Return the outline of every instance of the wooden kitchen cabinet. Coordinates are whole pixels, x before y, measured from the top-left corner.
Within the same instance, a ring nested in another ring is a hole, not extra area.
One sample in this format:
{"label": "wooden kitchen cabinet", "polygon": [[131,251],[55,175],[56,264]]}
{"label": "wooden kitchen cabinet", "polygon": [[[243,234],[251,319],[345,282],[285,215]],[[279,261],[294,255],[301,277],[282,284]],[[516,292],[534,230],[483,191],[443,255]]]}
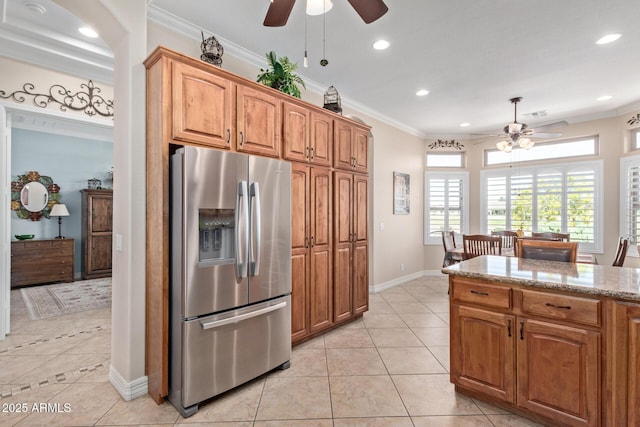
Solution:
{"label": "wooden kitchen cabinet", "polygon": [[613,355],[609,363],[612,367],[610,376],[611,380],[607,384],[607,394],[612,396],[611,401],[608,406],[610,410],[610,421],[609,425],[632,426],[640,425],[640,304],[616,302],[613,308],[612,329],[612,337],[609,350]]}
{"label": "wooden kitchen cabinet", "polygon": [[333,140],[333,120],[329,115],[314,111],[311,111],[310,116],[310,162],[317,165],[329,167],[332,166]]}
{"label": "wooden kitchen cabinet", "polygon": [[334,122],[334,168],[364,173],[368,172],[368,154],[369,130],[352,123],[336,119]]}
{"label": "wooden kitchen cabinet", "polygon": [[237,122],[236,151],[270,157],[279,157],[280,153],[282,117],[281,100],[274,95],[245,86],[237,85]]}
{"label": "wooden kitchen cabinet", "polygon": [[518,318],[519,336],[517,342],[517,405],[566,425],[585,426],[596,426],[600,424],[599,402],[600,380],[600,333],[584,329],[524,318]]}
{"label": "wooden kitchen cabinet", "polygon": [[334,309],[334,318],[336,322],[348,319],[355,315],[368,310],[368,177],[337,171],[334,174],[334,208],[335,244],[334,248],[335,270],[334,274],[335,286]]}
{"label": "wooden kitchen cabinet", "polygon": [[330,167],[331,165],[333,141],[333,119],[329,116],[315,111],[311,111],[307,108],[285,100],[283,104],[283,159]]}
{"label": "wooden kitchen cabinet", "polygon": [[512,408],[568,426],[596,426],[601,424],[601,375],[602,369],[601,320],[602,302],[596,299],[525,289],[512,288],[507,285],[493,284],[477,280],[450,278],[452,296],[451,305],[451,380],[459,390],[465,390],[508,404]]}
{"label": "wooden kitchen cabinet", "polygon": [[189,142],[221,149],[231,149],[239,152],[279,158],[281,134],[281,100],[277,96],[237,83],[225,78],[180,62],[172,62],[172,136],[175,141]]}
{"label": "wooden kitchen cabinet", "polygon": [[288,102],[283,102],[283,159],[301,162],[308,162],[310,158],[309,131],[310,129],[310,112],[307,108]]}
{"label": "wooden kitchen cabinet", "polygon": [[292,163],[292,341],[296,342],[318,331],[325,329],[333,324],[333,286],[332,273],[331,186],[332,186],[330,169],[313,167],[298,163]]}
{"label": "wooden kitchen cabinet", "polygon": [[456,304],[452,306],[451,339],[451,375],[452,381],[465,387],[507,402],[515,403],[515,323],[514,316]]}
{"label": "wooden kitchen cabinet", "polygon": [[82,195],[82,241],[81,245],[82,255],[81,273],[84,280],[111,276],[112,270],[112,218],[113,194],[112,190],[92,190],[86,189],[81,191]]}
{"label": "wooden kitchen cabinet", "polygon": [[369,251],[368,242],[368,230],[369,226],[368,217],[368,177],[361,175],[354,175],[353,188],[354,193],[353,198],[353,214],[352,218],[353,224],[353,258],[352,262],[353,274],[353,310],[355,316],[368,310],[369,295],[368,256]]}
{"label": "wooden kitchen cabinet", "polygon": [[235,109],[234,84],[229,80],[179,62],[174,62],[172,74],[172,124],[173,140],[197,143],[221,149],[230,149],[232,136],[235,135],[235,125],[232,120]]}

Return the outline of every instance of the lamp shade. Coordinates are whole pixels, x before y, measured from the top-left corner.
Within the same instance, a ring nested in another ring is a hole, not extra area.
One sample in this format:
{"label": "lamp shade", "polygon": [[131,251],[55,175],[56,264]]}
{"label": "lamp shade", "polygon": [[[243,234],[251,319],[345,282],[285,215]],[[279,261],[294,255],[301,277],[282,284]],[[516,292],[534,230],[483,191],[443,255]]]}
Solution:
{"label": "lamp shade", "polygon": [[70,215],[66,205],[62,204],[55,204],[52,209],[50,213],[50,216],[68,216]]}

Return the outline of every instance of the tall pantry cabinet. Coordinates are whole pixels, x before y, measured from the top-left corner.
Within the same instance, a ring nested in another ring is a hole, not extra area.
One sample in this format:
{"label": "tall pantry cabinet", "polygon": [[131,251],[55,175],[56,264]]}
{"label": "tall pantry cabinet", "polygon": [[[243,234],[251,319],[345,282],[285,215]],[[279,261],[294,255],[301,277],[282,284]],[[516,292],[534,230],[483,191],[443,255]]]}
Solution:
{"label": "tall pantry cabinet", "polygon": [[[356,240],[349,242],[349,255],[340,259],[340,268],[348,268],[349,281],[336,271],[336,231],[336,219],[334,185],[337,170],[343,168],[351,177],[354,186],[350,189],[349,218],[366,215],[367,163],[369,127],[241,77],[223,69],[159,46],[144,62],[147,69],[146,222],[146,369],[149,393],[156,402],[161,402],[168,393],[169,347],[169,204],[169,157],[179,146],[193,145],[283,159],[292,162],[292,343],[300,342],[355,317],[368,308],[367,239],[361,228],[367,222],[350,220],[347,233]],[[336,318],[335,304],[349,304],[349,309]],[[338,152],[340,161],[334,158]]]}

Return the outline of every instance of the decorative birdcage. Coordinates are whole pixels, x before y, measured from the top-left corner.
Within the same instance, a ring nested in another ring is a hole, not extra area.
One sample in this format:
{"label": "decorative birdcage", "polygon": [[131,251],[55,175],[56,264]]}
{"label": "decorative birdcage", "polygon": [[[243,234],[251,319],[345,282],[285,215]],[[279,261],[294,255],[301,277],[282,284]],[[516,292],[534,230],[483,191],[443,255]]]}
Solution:
{"label": "decorative birdcage", "polygon": [[336,89],[332,84],[327,90],[324,95],[324,108],[335,112],[341,114],[342,110],[340,96]]}
{"label": "decorative birdcage", "polygon": [[220,67],[222,63],[222,57],[224,50],[221,44],[217,40],[214,36],[209,37],[205,39],[203,31],[201,32],[202,36],[201,51],[202,51],[201,60],[212,64],[216,66]]}

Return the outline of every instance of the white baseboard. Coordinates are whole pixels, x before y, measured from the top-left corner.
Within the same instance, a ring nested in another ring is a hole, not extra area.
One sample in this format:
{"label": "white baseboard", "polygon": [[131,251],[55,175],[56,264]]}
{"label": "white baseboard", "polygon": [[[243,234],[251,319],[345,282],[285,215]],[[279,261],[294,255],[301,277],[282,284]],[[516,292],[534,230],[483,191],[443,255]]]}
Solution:
{"label": "white baseboard", "polygon": [[127,382],[117,371],[112,365],[110,365],[109,380],[112,385],[125,401],[129,401],[145,395],[148,393],[148,379],[146,375],[131,382]]}
{"label": "white baseboard", "polygon": [[389,288],[402,284],[421,277],[428,276],[432,276],[434,277],[441,276],[444,274],[439,270],[425,270],[403,276],[386,282],[375,285],[369,287],[369,293],[377,293]]}

